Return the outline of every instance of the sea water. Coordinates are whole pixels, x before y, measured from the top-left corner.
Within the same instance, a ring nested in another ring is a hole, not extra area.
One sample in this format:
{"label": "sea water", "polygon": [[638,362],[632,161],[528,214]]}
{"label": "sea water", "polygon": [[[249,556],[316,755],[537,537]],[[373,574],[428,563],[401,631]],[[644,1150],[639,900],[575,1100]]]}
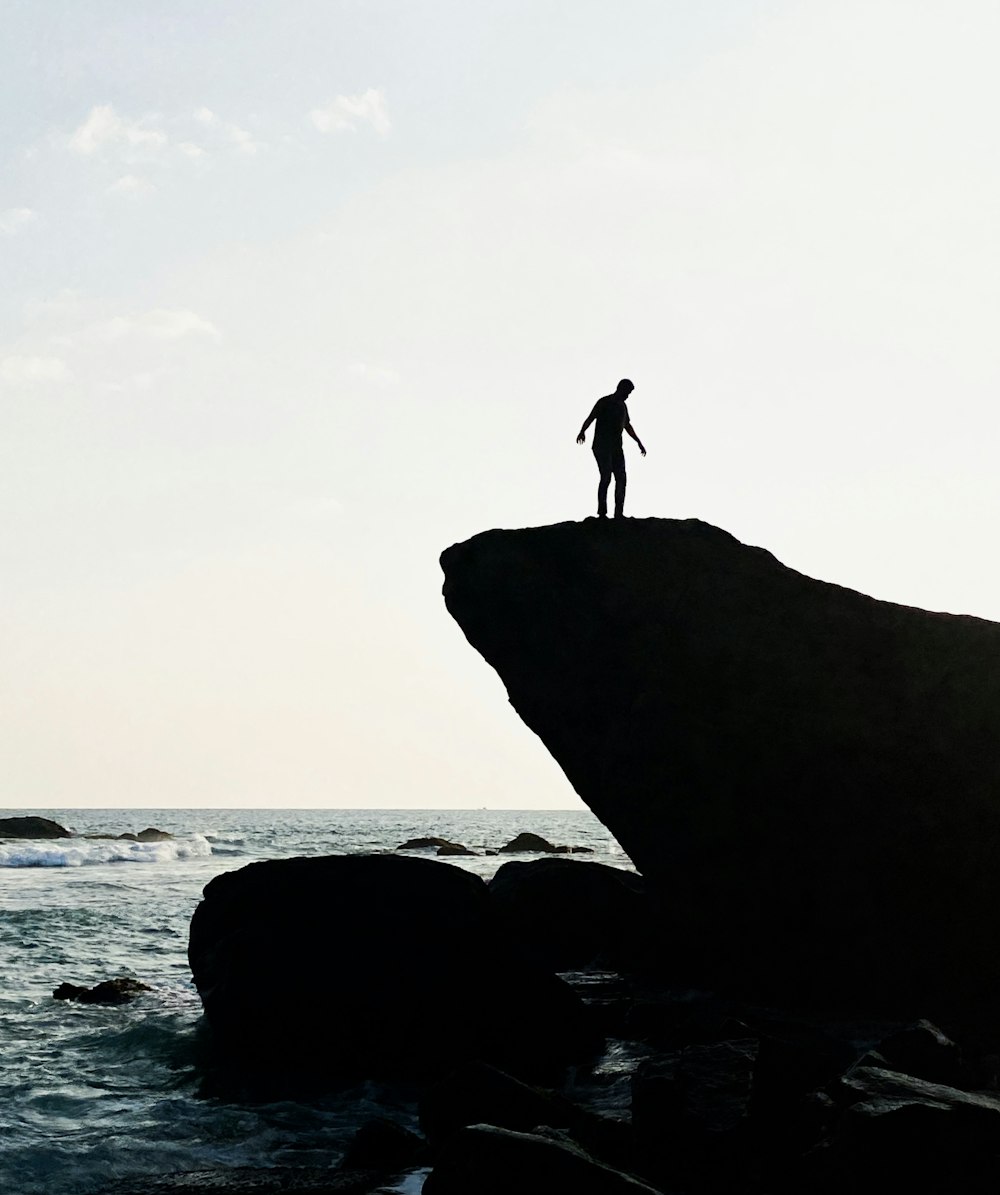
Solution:
{"label": "sea water", "polygon": [[[400,1093],[369,1084],[312,1101],[243,1104],[203,1095],[204,1023],[186,959],[188,925],[206,883],[216,875],[257,860],[307,855],[391,851],[408,838],[433,835],[462,843],[474,851],[497,849],[523,830],[538,833],[553,842],[593,848],[586,858],[626,868],[631,865],[613,838],[589,811],[239,810],[49,810],[0,810],[0,815],[28,813],[49,817],[81,835],[135,833],[150,825],[174,835],[170,840],[149,843],[102,839],[0,840],[0,1190],[15,1195],[89,1195],[116,1178],[198,1169],[243,1166],[324,1166],[336,1163],[360,1122],[375,1114],[411,1118],[412,1108]],[[134,976],[153,989],[129,1005],[109,1007],[54,1001],[51,993],[63,981],[89,986],[119,976]],[[487,878],[509,857],[479,854],[447,860]]]}

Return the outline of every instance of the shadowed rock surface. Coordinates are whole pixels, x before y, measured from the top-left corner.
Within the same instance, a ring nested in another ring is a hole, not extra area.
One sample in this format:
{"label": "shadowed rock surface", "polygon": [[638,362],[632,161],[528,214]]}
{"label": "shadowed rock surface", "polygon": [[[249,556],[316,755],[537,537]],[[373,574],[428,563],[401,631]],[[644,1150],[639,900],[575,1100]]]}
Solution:
{"label": "shadowed rock surface", "polygon": [[513,1191],[526,1195],[630,1195],[659,1195],[656,1190],[640,1180],[597,1161],[576,1144],[557,1134],[524,1133],[481,1124],[461,1129],[448,1140],[423,1188],[426,1195],[508,1195]]}
{"label": "shadowed rock surface", "polygon": [[259,1075],[272,1074],[293,1084],[302,1078],[333,1083],[348,1077],[391,1077],[441,1073],[470,1058],[483,1057],[520,1074],[546,1073],[600,1046],[579,999],[560,979],[529,966],[498,921],[482,879],[441,861],[390,855],[352,855],[259,862],[211,880],[190,924],[189,959],[208,1020],[234,1062]]}
{"label": "shadowed rock surface", "polygon": [[663,954],[704,984],[733,985],[785,1001],[849,999],[892,1008],[893,1015],[989,1016],[1000,990],[1000,625],[898,606],[799,575],[765,552],[697,520],[619,520],[484,533],[443,553],[445,601],[471,643],[501,675],[514,708],[545,743],[578,793],[610,830],[658,893]]}
{"label": "shadowed rock surface", "polygon": [[39,839],[56,839],[73,837],[71,832],[50,819],[34,816],[15,816],[17,817],[0,818],[0,838]]}
{"label": "shadowed rock surface", "polygon": [[506,925],[531,958],[546,968],[558,971],[606,966],[621,969],[639,966],[648,960],[649,914],[645,880],[636,873],[589,861],[580,861],[557,857],[504,863],[489,882],[490,894]]}

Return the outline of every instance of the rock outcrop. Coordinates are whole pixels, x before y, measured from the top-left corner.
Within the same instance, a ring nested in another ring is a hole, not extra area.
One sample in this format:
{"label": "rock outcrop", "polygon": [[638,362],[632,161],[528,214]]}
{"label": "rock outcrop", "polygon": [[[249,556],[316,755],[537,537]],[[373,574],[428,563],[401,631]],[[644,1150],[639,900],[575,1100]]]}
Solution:
{"label": "rock outcrop", "polygon": [[73,838],[73,833],[50,819],[36,816],[16,816],[0,818],[0,838],[27,839],[31,840]]}
{"label": "rock outcrop", "polygon": [[741,988],[788,1001],[842,999],[889,1007],[895,1015],[992,1016],[1000,986],[1000,626],[976,618],[933,613],[884,602],[795,573],[766,552],[696,520],[620,520],[484,533],[443,553],[446,604],[472,644],[500,674],[515,709],[545,743],[578,793],[616,837],[658,894],[661,955],[698,982]]}
{"label": "rock outcrop", "polygon": [[119,1005],[129,1003],[142,993],[152,990],[148,985],[129,977],[120,977],[113,980],[102,981],[90,988],[65,982],[53,991],[53,998],[57,1000],[66,1000],[89,1004]]}
{"label": "rock outcrop", "polygon": [[207,1017],[230,1060],[266,1083],[272,1078],[292,1089],[303,1082],[328,1084],[355,1077],[418,1077],[442,1073],[469,1059],[483,1058],[521,1075],[544,1074],[600,1046],[580,999],[559,979],[529,965],[499,922],[482,879],[441,861],[391,855],[352,855],[258,862],[211,880],[190,924],[189,960]]}

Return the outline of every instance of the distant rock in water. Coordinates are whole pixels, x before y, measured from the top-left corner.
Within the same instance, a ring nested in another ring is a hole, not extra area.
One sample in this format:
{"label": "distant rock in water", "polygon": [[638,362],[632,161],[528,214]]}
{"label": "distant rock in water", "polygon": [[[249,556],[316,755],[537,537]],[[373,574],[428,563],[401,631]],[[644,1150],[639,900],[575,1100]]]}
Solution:
{"label": "distant rock in water", "polygon": [[410,839],[395,848],[397,850],[422,850],[435,848],[438,854],[474,854],[464,846],[439,837],[429,836]]}
{"label": "distant rock in water", "polygon": [[148,985],[129,977],[121,977],[116,979],[102,982],[91,988],[87,988],[69,983],[64,983],[54,990],[53,999],[75,1001],[87,1004],[98,1004],[117,1005],[131,1002],[140,993],[152,990]]}
{"label": "distant rock in water", "polygon": [[435,860],[386,854],[299,858],[255,863],[212,879],[190,925],[189,960],[208,1020],[231,1060],[281,1084],[337,1082],[345,1078],[441,1074],[463,1061],[480,1056],[518,1074],[546,1072],[582,1056],[599,1044],[580,1000],[563,982],[529,965],[501,928],[483,881],[471,873]]}
{"label": "distant rock in water", "polygon": [[57,839],[73,837],[73,833],[50,819],[34,816],[17,816],[19,817],[0,818],[0,838],[35,839]]}
{"label": "distant rock in water", "polygon": [[172,840],[174,836],[167,832],[152,827],[148,827],[138,833],[124,832],[118,834],[100,833],[93,833],[82,836],[89,840],[128,841],[146,843]]}
{"label": "distant rock in water", "polygon": [[152,827],[148,827],[136,834],[126,833],[121,833],[117,837],[122,840],[129,840],[146,843],[172,840],[173,836],[169,833]]}
{"label": "distant rock in water", "polygon": [[735,986],[792,1000],[850,997],[916,1015],[986,1015],[1000,996],[1000,628],[972,617],[932,613],[884,602],[797,574],[770,555],[698,520],[589,521],[523,530],[486,532],[443,553],[445,601],[471,643],[501,675],[514,708],[545,743],[581,797],[612,832],[658,894],[661,953],[703,983]]}
{"label": "distant rock in water", "polygon": [[543,837],[532,832],[522,832],[505,845],[499,848],[500,853],[556,853],[560,854],[577,853],[593,853],[592,848],[561,845],[554,845]]}

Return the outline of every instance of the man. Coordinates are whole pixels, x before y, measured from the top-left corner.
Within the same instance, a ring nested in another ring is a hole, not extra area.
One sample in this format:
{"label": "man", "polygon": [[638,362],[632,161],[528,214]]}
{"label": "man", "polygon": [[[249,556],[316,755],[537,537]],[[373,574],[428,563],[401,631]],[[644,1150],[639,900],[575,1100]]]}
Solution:
{"label": "man", "polygon": [[631,424],[626,404],[627,397],[635,388],[629,379],[621,379],[614,393],[600,398],[581,428],[577,438],[578,445],[585,443],[585,432],[593,421],[595,425],[592,449],[600,472],[598,495],[598,518],[607,518],[607,494],[612,474],[615,479],[615,518],[622,518],[626,485],[626,476],[622,437],[623,430],[638,444],[642,456],[646,457],[646,451]]}

